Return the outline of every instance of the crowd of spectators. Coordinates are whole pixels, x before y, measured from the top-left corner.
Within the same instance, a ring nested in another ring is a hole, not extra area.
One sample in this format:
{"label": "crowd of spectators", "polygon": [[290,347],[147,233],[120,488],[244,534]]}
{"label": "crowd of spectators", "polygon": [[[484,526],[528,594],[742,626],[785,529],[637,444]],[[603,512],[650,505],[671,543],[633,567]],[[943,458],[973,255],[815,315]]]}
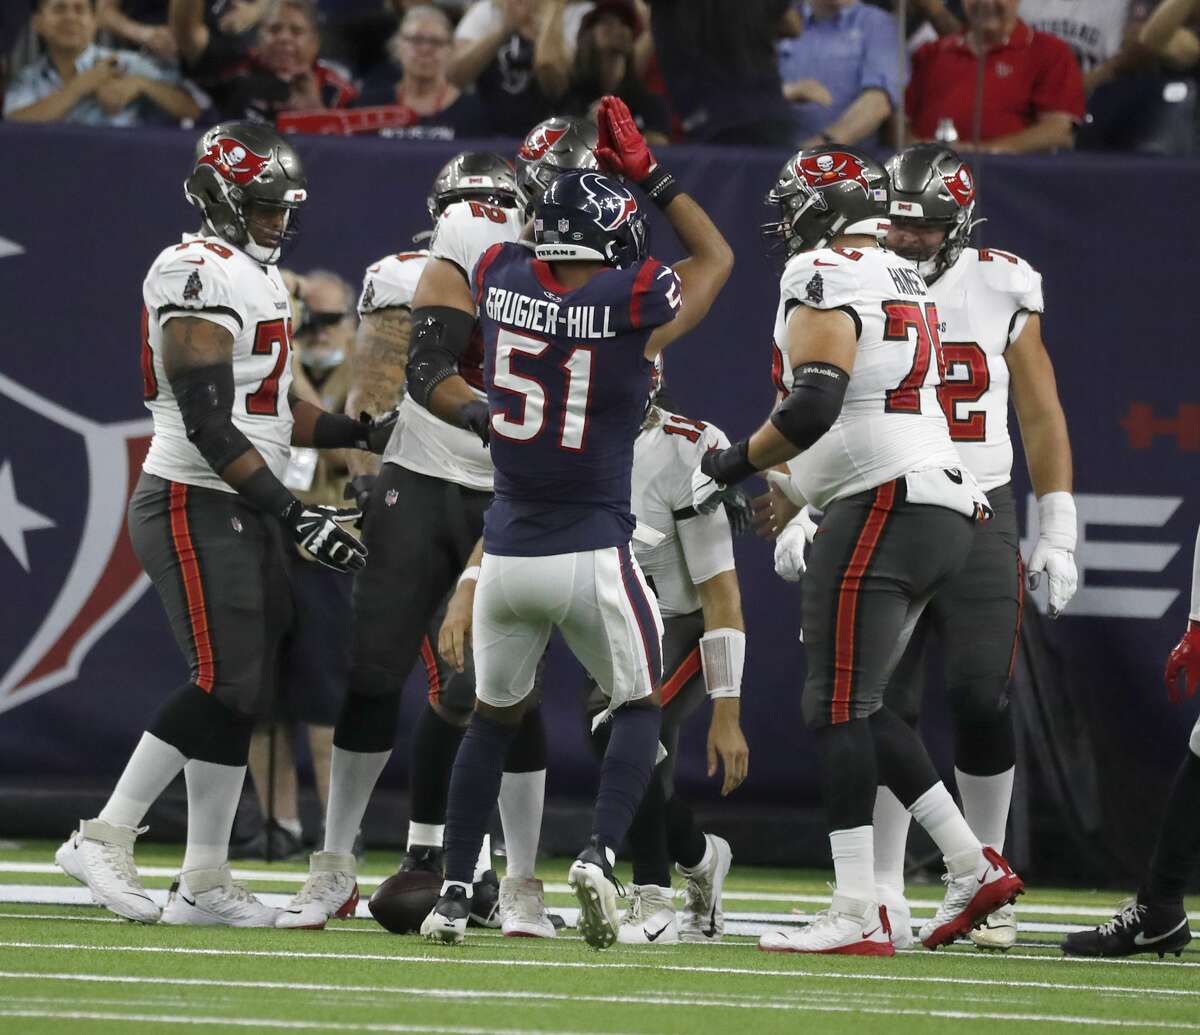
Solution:
{"label": "crowd of spectators", "polygon": [[874,0],[178,0],[5,0],[0,13],[0,75],[5,119],[121,126],[206,124],[221,118],[266,119],[286,130],[448,139],[519,135],[552,113],[587,114],[606,92],[623,97],[653,144],[681,141],[785,148],[843,143],[885,148],[907,139],[945,139],[963,150],[1018,154],[1081,147],[1181,154],[1193,150],[1197,110],[1194,74],[1200,62],[1200,0]]}

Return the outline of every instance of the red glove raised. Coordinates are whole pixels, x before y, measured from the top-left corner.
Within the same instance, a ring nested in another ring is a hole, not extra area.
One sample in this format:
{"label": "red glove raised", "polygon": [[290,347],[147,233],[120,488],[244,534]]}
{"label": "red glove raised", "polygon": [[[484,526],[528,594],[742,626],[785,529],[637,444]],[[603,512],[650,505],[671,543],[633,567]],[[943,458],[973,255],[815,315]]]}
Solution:
{"label": "red glove raised", "polygon": [[1200,683],[1200,622],[1189,621],[1188,627],[1178,644],[1173,648],[1168,657],[1165,673],[1165,679],[1170,703],[1179,703],[1181,699],[1180,690],[1184,690],[1188,698],[1194,696]]}
{"label": "red glove raised", "polygon": [[656,167],[657,163],[625,102],[616,96],[607,95],[601,100],[597,114],[598,142],[595,151],[599,163],[605,171],[622,175],[639,185]]}

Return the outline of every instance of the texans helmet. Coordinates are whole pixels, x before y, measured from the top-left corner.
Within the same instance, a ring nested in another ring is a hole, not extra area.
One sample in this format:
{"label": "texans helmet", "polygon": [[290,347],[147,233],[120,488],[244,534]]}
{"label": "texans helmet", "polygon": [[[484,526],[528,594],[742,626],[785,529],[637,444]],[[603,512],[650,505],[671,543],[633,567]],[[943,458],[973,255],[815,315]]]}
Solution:
{"label": "texans helmet", "polygon": [[559,175],[535,204],[533,230],[536,257],[550,261],[598,261],[617,268],[628,267],[644,257],[647,250],[647,223],[634,195],[620,180],[591,170],[572,170]]}
{"label": "texans helmet", "polygon": [[496,152],[467,152],[456,155],[438,173],[427,201],[428,210],[432,219],[436,220],[443,210],[451,204],[467,200],[474,200],[502,208],[523,208],[527,200],[517,181],[514,165]]}
{"label": "texans helmet", "polygon": [[[269,126],[243,121],[219,123],[203,134],[197,145],[193,169],[184,184],[185,195],[190,203],[201,209],[207,227],[218,236],[263,263],[273,264],[278,261],[284,244],[295,237],[295,212],[307,199],[307,182],[301,161],[292,146]],[[279,242],[271,246],[258,244],[250,234],[246,210],[252,206],[287,210],[287,218]]]}
{"label": "texans helmet", "polygon": [[555,116],[541,122],[529,132],[517,154],[516,164],[518,184],[531,201],[536,201],[562,171],[575,169],[597,169],[598,165],[594,151],[598,141],[598,130],[593,120],[568,116]]}
{"label": "texans helmet", "polygon": [[932,283],[954,264],[968,243],[973,227],[979,222],[974,219],[976,192],[974,175],[968,164],[954,151],[936,142],[911,145],[889,159],[885,166],[891,181],[889,212],[892,220],[906,220],[926,226],[943,226],[946,232],[942,243],[930,254],[903,256],[917,263],[925,281]]}
{"label": "texans helmet", "polygon": [[779,210],[781,219],[762,225],[763,236],[781,240],[788,255],[824,247],[835,237],[846,234],[867,234],[882,238],[888,231],[888,178],[884,167],[863,152],[850,147],[833,145],[823,148],[800,150],[785,163],[773,188],[768,192],[766,202]]}

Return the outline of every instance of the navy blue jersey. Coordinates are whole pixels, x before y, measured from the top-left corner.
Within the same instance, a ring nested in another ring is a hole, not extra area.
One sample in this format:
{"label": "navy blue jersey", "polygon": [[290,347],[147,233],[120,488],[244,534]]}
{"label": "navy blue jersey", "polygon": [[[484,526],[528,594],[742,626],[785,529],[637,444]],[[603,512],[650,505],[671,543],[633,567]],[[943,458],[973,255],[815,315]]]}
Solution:
{"label": "navy blue jersey", "polygon": [[541,556],[592,550],[628,544],[635,525],[630,503],[633,448],[646,407],[652,365],[643,354],[652,330],[674,318],[681,303],[680,282],[671,268],[651,258],[627,269],[606,269],[572,292],[557,281],[546,263],[536,259],[525,245],[496,244],[481,256],[475,272],[476,296],[485,349],[485,383],[491,415],[491,455],[495,468],[495,497],[485,519],[485,549],[494,555]]}

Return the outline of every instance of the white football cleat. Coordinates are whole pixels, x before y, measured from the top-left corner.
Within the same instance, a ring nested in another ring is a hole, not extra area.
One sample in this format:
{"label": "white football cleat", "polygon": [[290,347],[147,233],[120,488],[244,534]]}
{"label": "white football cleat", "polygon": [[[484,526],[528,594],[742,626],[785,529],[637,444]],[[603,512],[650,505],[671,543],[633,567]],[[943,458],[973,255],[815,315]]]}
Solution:
{"label": "white football cleat", "polygon": [[617,889],[612,873],[612,859],[597,838],[593,837],[588,845],[579,855],[569,869],[568,884],[576,895],[580,908],[577,925],[586,942],[595,949],[609,948],[616,940],[620,921],[617,905]]}
{"label": "white football cleat", "polygon": [[633,885],[631,901],[618,929],[617,940],[620,944],[655,945],[678,944],[681,940],[671,889],[653,885]]}
{"label": "white football cleat", "polygon": [[181,872],[173,886],[161,918],[163,924],[195,926],[221,926],[253,928],[275,927],[280,912],[278,908],[264,905],[242,884],[233,880],[227,863],[215,868],[196,869]]}
{"label": "white football cleat", "polygon": [[761,951],[824,954],[893,956],[895,952],[886,913],[877,902],[849,898],[834,892],[829,910],[819,913],[812,923],[798,929],[767,932],[760,937],[758,947]]}
{"label": "white football cleat", "polygon": [[301,890],[294,896],[279,914],[275,926],[279,928],[304,929],[323,929],[329,919],[345,919],[353,917],[359,900],[359,890],[356,879],[356,859],[353,854],[319,851],[310,856],[310,874]]}
{"label": "white football cleat", "polygon": [[422,923],[419,934],[431,941],[455,945],[463,943],[471,910],[470,897],[461,885],[453,885],[442,894]]}
{"label": "white football cleat", "polygon": [[945,897],[934,917],[922,926],[919,937],[926,948],[935,949],[966,934],[1002,906],[1012,903],[1024,889],[1023,883],[1004,859],[990,847],[984,846],[981,852],[960,853],[964,858],[946,861],[950,871],[942,877],[947,886]]}
{"label": "white football cleat", "polygon": [[891,933],[892,944],[897,949],[910,948],[915,942],[911,919],[911,910],[903,891],[882,883],[876,885],[876,892],[881,906],[885,908]]}
{"label": "white football cleat", "polygon": [[986,917],[982,925],[969,932],[969,938],[980,949],[991,951],[1006,951],[1015,945],[1017,933],[1017,923],[1014,906],[1008,903]]}
{"label": "white football cleat", "polygon": [[499,882],[499,911],[501,933],[507,937],[553,938],[558,934],[545,908],[543,881],[535,878],[505,878]]}
{"label": "white football cleat", "polygon": [[675,870],[687,880],[684,895],[684,906],[682,922],[680,926],[680,941],[693,943],[719,941],[723,936],[725,924],[721,898],[724,883],[732,863],[732,853],[728,841],[716,835],[704,834],[708,846],[705,857],[694,869],[688,869],[676,864]]}
{"label": "white football cleat", "polygon": [[115,825],[96,819],[80,821],[79,827],[55,852],[55,863],[69,876],[88,887],[94,902],[127,919],[143,923],[155,923],[160,919],[161,909],[152,899],[140,880],[134,861],[133,848],[137,836],[146,831],[147,827],[135,828]]}

